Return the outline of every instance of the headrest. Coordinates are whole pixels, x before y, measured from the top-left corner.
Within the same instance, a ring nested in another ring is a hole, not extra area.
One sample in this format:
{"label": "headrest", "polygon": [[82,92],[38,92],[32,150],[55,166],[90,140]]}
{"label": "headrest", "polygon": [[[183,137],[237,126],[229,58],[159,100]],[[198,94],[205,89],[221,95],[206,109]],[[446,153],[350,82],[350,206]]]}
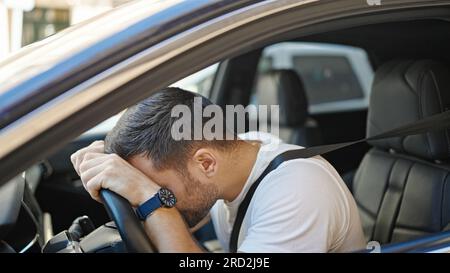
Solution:
{"label": "headrest", "polygon": [[[450,105],[450,72],[443,64],[430,60],[398,60],[386,63],[377,70],[372,88],[367,125],[367,133],[368,137],[411,123],[426,117],[446,111]],[[425,134],[379,140],[370,142],[371,145],[384,149],[391,149],[397,152],[432,160],[440,160],[450,158],[450,130],[444,130]]]}
{"label": "headrest", "polygon": [[251,103],[262,105],[274,105],[278,104],[280,108],[279,121],[280,126],[303,126],[306,120],[308,112],[308,104],[303,83],[299,76],[294,70],[286,69],[276,69],[259,75],[256,82],[255,99],[257,99]]}

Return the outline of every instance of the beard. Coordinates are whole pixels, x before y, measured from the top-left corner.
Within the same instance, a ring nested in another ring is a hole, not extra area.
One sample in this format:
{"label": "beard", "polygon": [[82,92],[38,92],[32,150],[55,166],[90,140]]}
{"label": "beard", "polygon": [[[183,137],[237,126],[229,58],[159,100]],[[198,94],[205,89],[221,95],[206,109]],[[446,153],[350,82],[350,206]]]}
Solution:
{"label": "beard", "polygon": [[218,199],[219,195],[218,187],[214,184],[206,184],[202,183],[197,179],[193,177],[189,174],[184,174],[185,178],[184,180],[186,187],[186,197],[183,201],[178,204],[177,208],[187,223],[190,229],[197,224],[205,217],[207,216],[210,210],[215,203]]}

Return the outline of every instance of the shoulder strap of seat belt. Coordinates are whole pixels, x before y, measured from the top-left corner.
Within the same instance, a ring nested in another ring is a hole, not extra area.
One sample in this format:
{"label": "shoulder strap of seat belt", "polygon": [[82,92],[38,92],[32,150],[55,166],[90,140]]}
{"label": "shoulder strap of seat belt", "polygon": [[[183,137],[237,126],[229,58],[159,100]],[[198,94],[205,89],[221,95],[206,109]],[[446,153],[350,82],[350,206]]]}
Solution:
{"label": "shoulder strap of seat belt", "polygon": [[324,154],[360,143],[368,141],[384,139],[395,137],[401,137],[445,129],[450,127],[450,110],[434,115],[430,116],[412,123],[371,137],[349,142],[317,146],[302,149],[290,150],[277,155],[269,164],[263,172],[249,189],[243,200],[239,206],[231,234],[229,246],[230,253],[237,252],[239,235],[242,223],[251,200],[258,186],[265,177],[268,174],[275,169],[282,163],[289,160],[301,158],[308,158]]}

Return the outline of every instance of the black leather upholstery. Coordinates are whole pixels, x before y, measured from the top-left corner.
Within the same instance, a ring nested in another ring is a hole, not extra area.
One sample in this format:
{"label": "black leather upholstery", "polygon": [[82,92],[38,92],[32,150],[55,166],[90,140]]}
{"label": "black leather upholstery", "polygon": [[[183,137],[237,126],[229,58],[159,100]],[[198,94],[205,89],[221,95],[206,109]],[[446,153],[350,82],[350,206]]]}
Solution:
{"label": "black leather upholstery", "polygon": [[308,117],[308,103],[303,83],[300,77],[294,70],[286,69],[276,69],[259,75],[256,82],[255,92],[252,103],[258,105],[279,105],[280,109],[279,120],[280,137],[284,142],[305,146],[311,146],[320,144],[320,133],[314,120]]}
{"label": "black leather upholstery", "polygon": [[[368,240],[375,240],[381,243],[397,242],[412,239],[419,236],[441,231],[450,221],[450,166],[447,162],[449,157],[449,144],[447,131],[370,142],[374,147],[366,154],[355,175],[353,183],[353,193],[359,208],[364,231]],[[378,69],[373,85],[368,116],[367,131],[368,137],[382,132],[446,110],[449,105],[450,83],[450,71],[440,64],[429,60],[389,62]]]}
{"label": "black leather upholstery", "polygon": [[[429,60],[419,61],[396,61],[385,64],[377,71],[370,100],[371,102],[368,117],[367,135],[371,136],[418,120],[424,117],[445,111],[450,107],[450,73],[448,69],[439,63]],[[444,159],[450,157],[450,143],[449,136],[450,130],[440,132],[375,141],[370,144],[383,149],[393,149],[400,152],[431,160]]]}

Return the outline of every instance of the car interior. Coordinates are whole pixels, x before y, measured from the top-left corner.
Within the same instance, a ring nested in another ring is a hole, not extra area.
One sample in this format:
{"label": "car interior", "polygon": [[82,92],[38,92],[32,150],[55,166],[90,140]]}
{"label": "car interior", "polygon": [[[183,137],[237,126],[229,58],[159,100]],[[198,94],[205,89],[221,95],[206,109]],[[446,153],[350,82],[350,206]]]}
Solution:
{"label": "car interior", "polygon": [[[425,19],[373,24],[301,36],[294,39],[280,41],[257,48],[219,63],[209,86],[204,94],[220,106],[230,105],[275,104],[280,105],[280,138],[286,142],[306,147],[350,141],[365,138],[450,109],[450,22],[443,19]],[[444,130],[425,134],[374,141],[359,144],[323,155],[342,176],[357,203],[367,241],[377,241],[383,245],[417,239],[422,236],[443,232],[450,225],[450,130]],[[29,252],[40,252],[46,242],[45,236],[35,236],[44,233],[57,234],[70,228],[79,216],[85,215],[89,218],[78,219],[76,223],[89,232],[110,221],[103,206],[90,198],[70,163],[70,154],[96,140],[105,138],[105,134],[90,134],[80,136],[53,155],[27,170],[25,179],[28,184],[18,222],[11,227],[0,229],[1,238],[0,251]],[[358,87],[352,86],[351,80],[358,83],[359,79],[352,75],[345,75],[359,67],[341,68],[323,59],[323,66],[316,70],[281,68],[268,64],[263,58],[265,48],[280,42],[299,43],[314,43],[354,47],[364,50],[374,74],[367,107],[314,112],[310,111],[312,105],[321,101],[310,93],[321,92],[320,88],[315,89],[311,79],[322,81],[331,80],[327,88],[332,90],[342,88],[342,97],[350,96]],[[214,231],[210,224],[195,233],[198,241],[205,242],[215,239]],[[93,251],[100,252],[123,252],[123,247],[112,245]],[[50,222],[51,232],[44,224]]]}

